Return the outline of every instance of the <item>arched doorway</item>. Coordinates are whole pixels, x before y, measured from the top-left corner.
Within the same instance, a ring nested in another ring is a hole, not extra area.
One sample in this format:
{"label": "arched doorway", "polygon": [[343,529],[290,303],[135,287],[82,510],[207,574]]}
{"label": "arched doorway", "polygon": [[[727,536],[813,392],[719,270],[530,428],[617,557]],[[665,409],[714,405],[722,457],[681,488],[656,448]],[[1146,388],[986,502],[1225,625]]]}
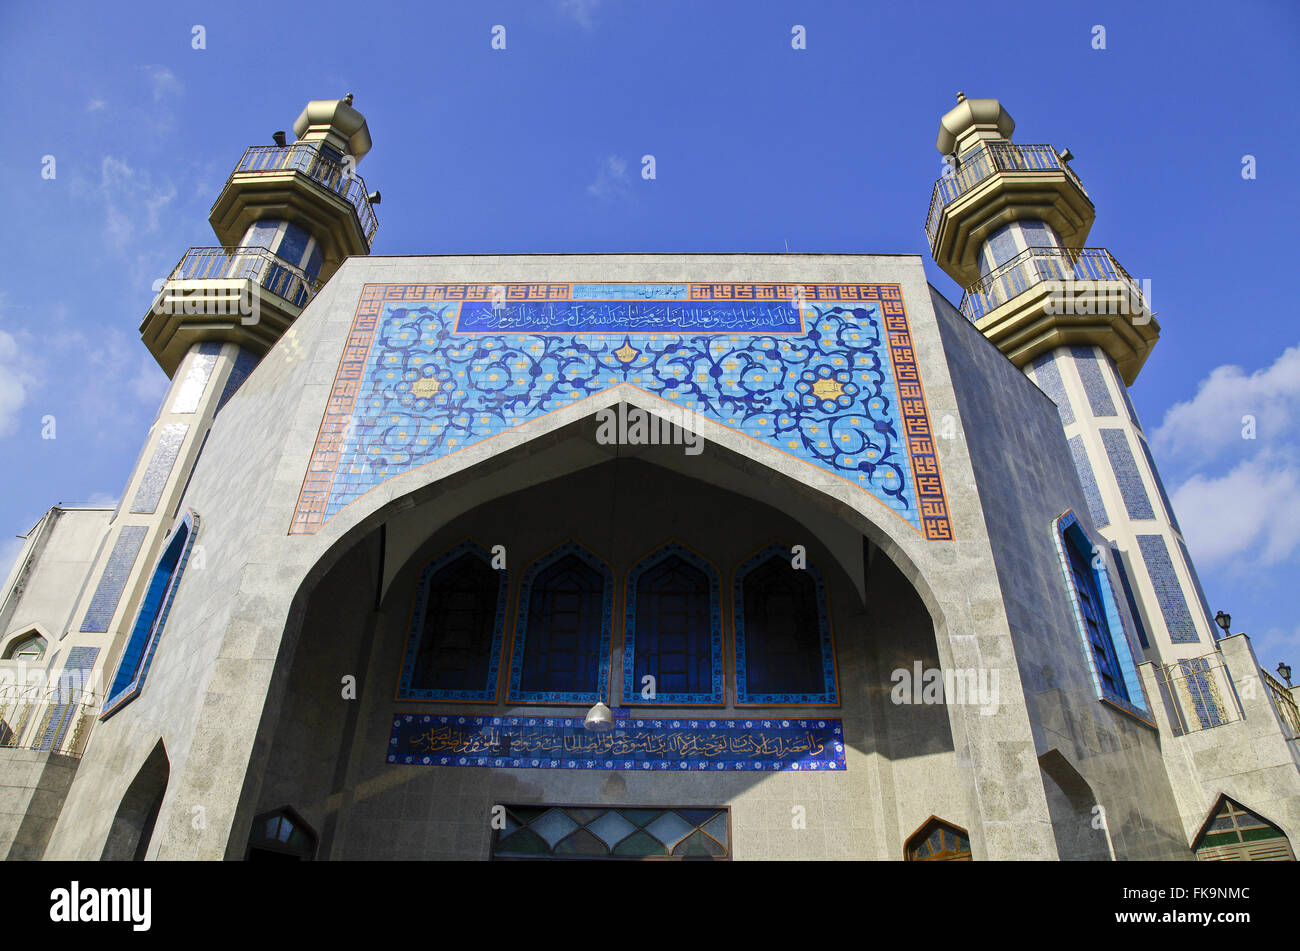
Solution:
{"label": "arched doorway", "polygon": [[170,774],[170,763],[160,738],[132,781],[123,797],[115,816],[101,856],[101,860],[119,861],[142,860],[146,857],[161,804],[165,794]]}
{"label": "arched doorway", "polygon": [[1294,861],[1295,857],[1290,843],[1284,832],[1271,822],[1226,796],[1221,797],[1194,841],[1193,848],[1198,861]]}

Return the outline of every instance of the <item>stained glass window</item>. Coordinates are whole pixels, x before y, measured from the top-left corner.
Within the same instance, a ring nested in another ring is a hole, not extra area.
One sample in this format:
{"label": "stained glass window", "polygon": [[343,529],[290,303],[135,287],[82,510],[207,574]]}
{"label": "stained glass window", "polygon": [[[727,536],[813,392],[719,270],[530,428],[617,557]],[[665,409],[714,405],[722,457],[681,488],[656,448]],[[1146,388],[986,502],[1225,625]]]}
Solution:
{"label": "stained glass window", "polygon": [[972,861],[972,856],[968,833],[964,830],[933,817],[915,833],[907,842],[905,856],[906,861]]}
{"label": "stained glass window", "polygon": [[1193,848],[1199,861],[1294,861],[1294,853],[1286,836],[1279,828],[1227,797],[1221,797],[1212,818],[1202,830]]}
{"label": "stained glass window", "polygon": [[720,807],[642,808],[566,807],[539,805],[505,805],[494,807],[494,814],[501,817],[493,836],[492,855],[495,859],[519,860],[523,859],[730,860],[729,810]]}

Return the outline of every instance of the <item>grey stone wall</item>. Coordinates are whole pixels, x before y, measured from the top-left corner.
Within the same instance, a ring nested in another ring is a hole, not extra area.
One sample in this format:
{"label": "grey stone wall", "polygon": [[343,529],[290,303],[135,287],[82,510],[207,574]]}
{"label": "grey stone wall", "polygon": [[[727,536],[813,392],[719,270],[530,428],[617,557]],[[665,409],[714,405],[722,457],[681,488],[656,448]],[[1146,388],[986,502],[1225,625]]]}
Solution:
{"label": "grey stone wall", "polygon": [[[1103,808],[1115,856],[1121,859],[1190,858],[1161,756],[1160,739],[1155,729],[1098,700],[1054,541],[1054,520],[1071,508],[1094,540],[1103,540],[1091,522],[1055,404],[935,291],[935,311],[966,426],[959,435],[969,447],[993,555],[987,569],[1001,587],[1039,758],[1049,755],[1043,778],[1053,810],[1053,826],[1063,857],[1095,855],[1092,807],[1079,808],[1086,800]],[[1052,773],[1052,764],[1063,760],[1090,787],[1065,794],[1071,783]],[[1135,659],[1142,658],[1121,592],[1117,594]]]}

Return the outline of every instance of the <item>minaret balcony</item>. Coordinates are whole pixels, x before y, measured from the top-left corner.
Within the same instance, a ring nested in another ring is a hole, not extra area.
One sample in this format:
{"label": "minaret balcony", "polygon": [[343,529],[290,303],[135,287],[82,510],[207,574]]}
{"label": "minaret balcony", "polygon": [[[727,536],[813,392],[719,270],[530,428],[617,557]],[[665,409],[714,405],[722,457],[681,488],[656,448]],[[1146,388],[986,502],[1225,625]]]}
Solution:
{"label": "minaret balcony", "polygon": [[958,157],[952,169],[935,182],[925,230],[935,261],[960,283],[969,284],[979,276],[978,254],[983,241],[1001,226],[1015,220],[1032,219],[1046,221],[1065,242],[1083,244],[1095,218],[1095,210],[1077,175],[1051,145],[1016,145],[1009,142],[985,141]]}
{"label": "minaret balcony", "polygon": [[251,147],[246,150],[212,208],[209,220],[222,243],[236,245],[250,224],[263,219],[285,219],[298,223],[323,242],[328,274],[350,254],[366,254],[379,225],[366,184],[356,172],[352,159],[322,148],[318,142],[300,142],[292,145]]}
{"label": "minaret balcony", "polygon": [[1103,248],[1030,247],[964,291],[959,310],[1019,368],[1056,347],[1080,344],[1100,345],[1115,362],[1126,384],[1132,383],[1159,336],[1159,329],[1149,305],[1149,293]]}
{"label": "minaret balcony", "polygon": [[266,352],[285,332],[322,285],[317,278],[264,248],[246,246],[230,248],[190,248],[168,277],[140,327],[143,340],[168,375],[174,373],[189,347],[202,340],[233,341],[259,354]]}

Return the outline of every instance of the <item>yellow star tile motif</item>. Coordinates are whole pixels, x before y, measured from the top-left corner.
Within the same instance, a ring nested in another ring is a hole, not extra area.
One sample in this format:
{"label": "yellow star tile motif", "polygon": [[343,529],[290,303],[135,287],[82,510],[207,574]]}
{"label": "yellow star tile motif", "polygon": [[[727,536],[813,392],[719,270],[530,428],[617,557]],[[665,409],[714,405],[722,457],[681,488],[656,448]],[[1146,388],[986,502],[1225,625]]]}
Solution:
{"label": "yellow star tile motif", "polygon": [[819,379],[813,384],[812,388],[814,395],[823,400],[835,400],[844,393],[842,384],[834,380],[828,379]]}

